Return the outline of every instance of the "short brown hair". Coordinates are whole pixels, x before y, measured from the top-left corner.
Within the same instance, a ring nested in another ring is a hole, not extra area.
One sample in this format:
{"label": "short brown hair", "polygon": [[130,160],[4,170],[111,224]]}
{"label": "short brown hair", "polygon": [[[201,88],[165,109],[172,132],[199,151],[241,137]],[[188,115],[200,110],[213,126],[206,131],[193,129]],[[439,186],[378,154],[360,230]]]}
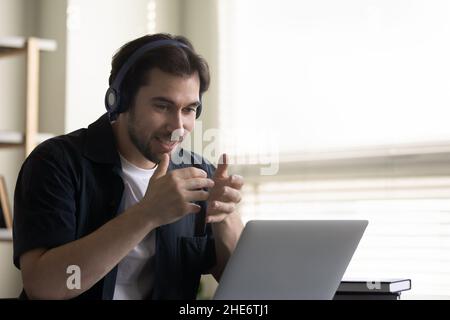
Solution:
{"label": "short brown hair", "polygon": [[146,35],[129,42],[122,46],[115,54],[112,59],[112,66],[109,78],[109,85],[111,86],[120,69],[131,55],[142,46],[153,41],[164,40],[177,40],[190,48],[171,46],[165,46],[154,49],[147,52],[134,63],[127,72],[120,86],[121,110],[126,111],[134,102],[135,95],[140,87],[148,84],[147,73],[154,68],[158,68],[165,72],[175,75],[183,76],[198,73],[200,81],[200,97],[207,91],[210,81],[209,67],[205,59],[196,53],[192,45],[188,39],[182,36],[173,36],[169,34],[159,33],[160,34]]}

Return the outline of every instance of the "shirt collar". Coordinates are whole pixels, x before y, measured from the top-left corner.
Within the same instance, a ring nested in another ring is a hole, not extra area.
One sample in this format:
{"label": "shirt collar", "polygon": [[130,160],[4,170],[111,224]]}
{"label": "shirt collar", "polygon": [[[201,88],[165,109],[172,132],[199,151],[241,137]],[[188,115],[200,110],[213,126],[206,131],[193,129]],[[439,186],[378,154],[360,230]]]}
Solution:
{"label": "shirt collar", "polygon": [[109,118],[107,112],[96,121],[88,126],[84,154],[88,158],[93,161],[99,163],[116,165],[120,167],[121,165],[119,156],[117,149],[115,138]]}

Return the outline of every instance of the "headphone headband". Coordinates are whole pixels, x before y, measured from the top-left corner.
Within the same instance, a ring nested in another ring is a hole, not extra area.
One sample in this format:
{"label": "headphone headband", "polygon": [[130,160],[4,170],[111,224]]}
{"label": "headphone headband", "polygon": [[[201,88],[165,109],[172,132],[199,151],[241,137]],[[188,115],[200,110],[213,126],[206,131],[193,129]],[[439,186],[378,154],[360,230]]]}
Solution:
{"label": "headphone headband", "polygon": [[[119,71],[117,75],[108,89],[105,96],[105,105],[108,112],[111,120],[115,119],[119,113],[123,112],[121,105],[121,97],[120,88],[123,81],[126,75],[129,70],[141,56],[149,51],[165,46],[173,46],[182,48],[186,48],[191,50],[189,46],[179,41],[171,39],[165,39],[163,40],[159,40],[153,41],[144,45],[135,51],[126,61],[122,66]],[[200,116],[202,106],[200,105],[197,109],[197,113],[196,118]]]}

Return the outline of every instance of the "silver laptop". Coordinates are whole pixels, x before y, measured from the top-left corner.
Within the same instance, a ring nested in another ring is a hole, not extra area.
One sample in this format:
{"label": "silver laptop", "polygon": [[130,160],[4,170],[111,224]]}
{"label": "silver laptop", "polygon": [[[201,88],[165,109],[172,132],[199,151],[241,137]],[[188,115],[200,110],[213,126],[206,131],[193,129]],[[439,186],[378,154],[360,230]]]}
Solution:
{"label": "silver laptop", "polygon": [[292,221],[254,220],[247,223],[235,250],[224,270],[218,287],[214,296],[215,300],[284,300],[311,299],[332,300],[348,265],[368,224],[367,220],[296,220]]}

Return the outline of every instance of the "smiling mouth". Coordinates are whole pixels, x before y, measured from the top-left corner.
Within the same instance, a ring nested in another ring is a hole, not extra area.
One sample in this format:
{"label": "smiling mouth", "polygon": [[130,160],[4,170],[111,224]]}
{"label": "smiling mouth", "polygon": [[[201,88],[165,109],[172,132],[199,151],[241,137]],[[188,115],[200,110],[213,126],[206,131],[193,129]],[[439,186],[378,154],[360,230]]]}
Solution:
{"label": "smiling mouth", "polygon": [[173,147],[181,141],[172,141],[168,139],[163,139],[159,137],[156,137],[156,140],[160,143],[168,148],[172,148]]}

